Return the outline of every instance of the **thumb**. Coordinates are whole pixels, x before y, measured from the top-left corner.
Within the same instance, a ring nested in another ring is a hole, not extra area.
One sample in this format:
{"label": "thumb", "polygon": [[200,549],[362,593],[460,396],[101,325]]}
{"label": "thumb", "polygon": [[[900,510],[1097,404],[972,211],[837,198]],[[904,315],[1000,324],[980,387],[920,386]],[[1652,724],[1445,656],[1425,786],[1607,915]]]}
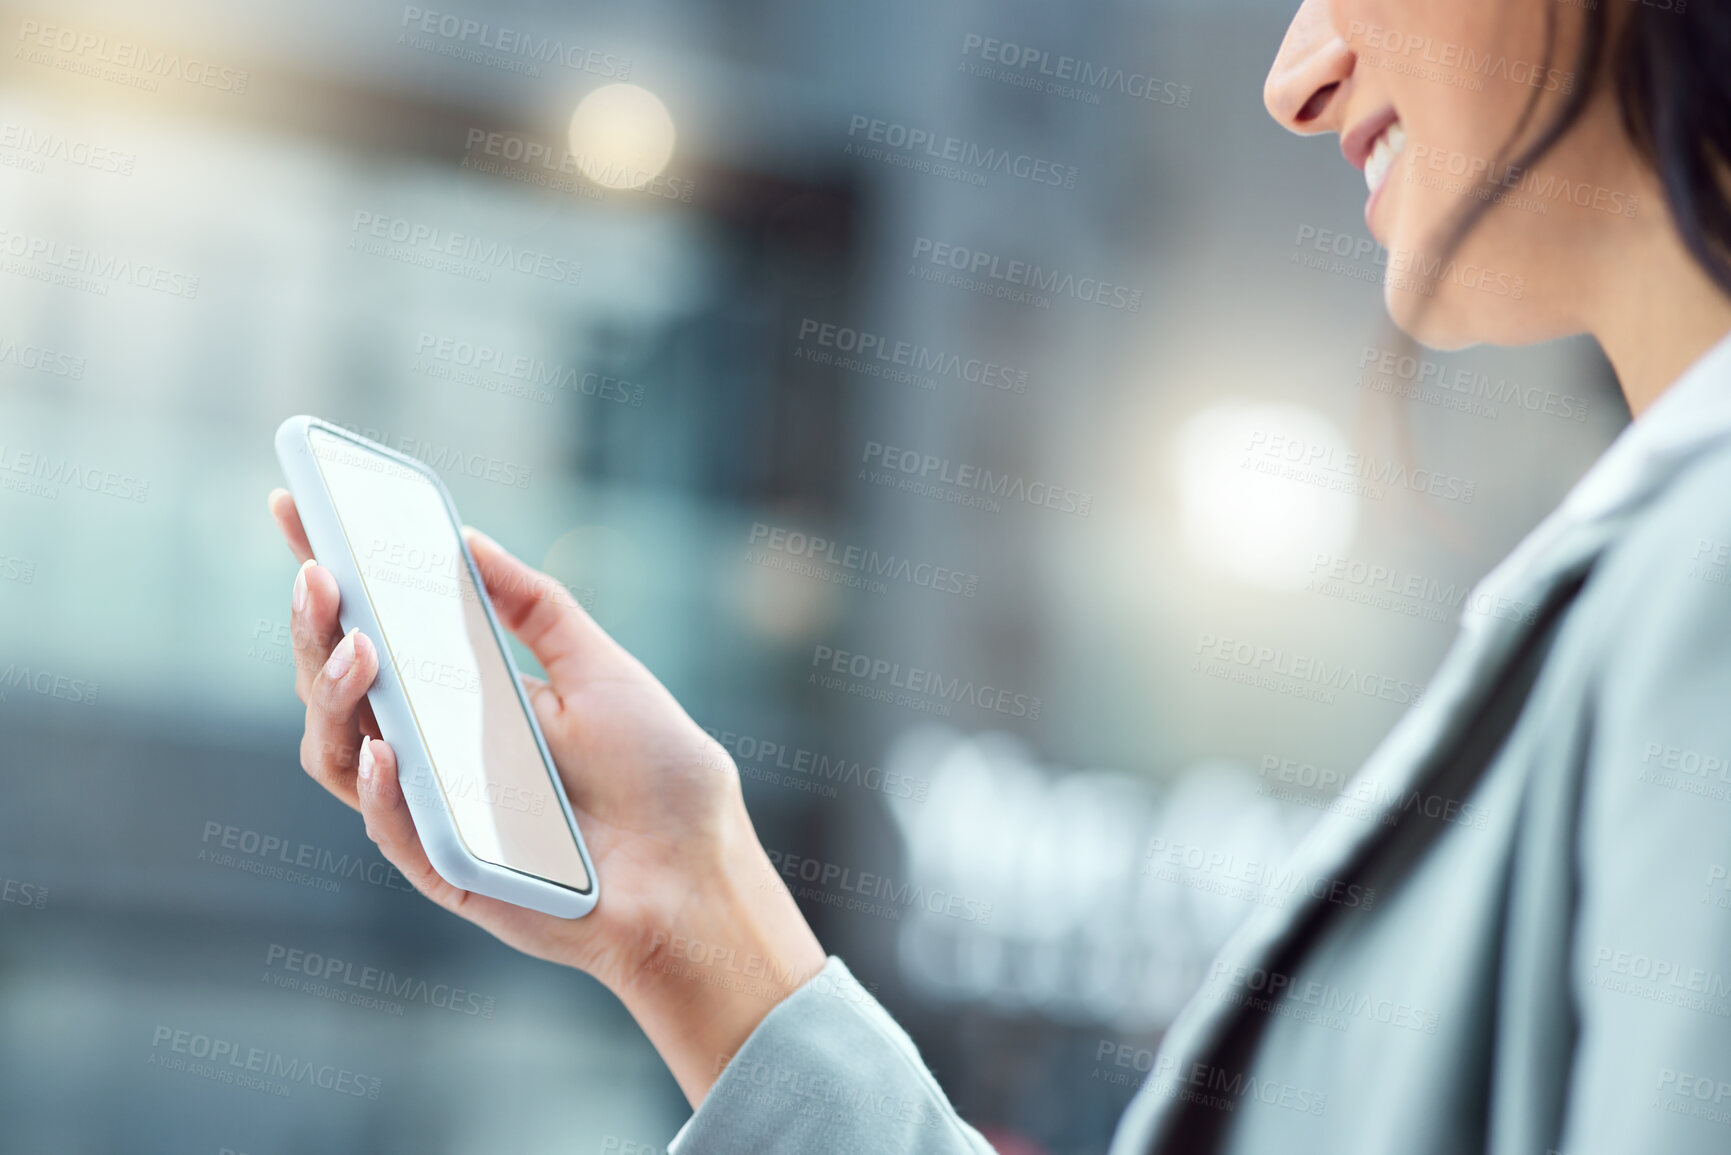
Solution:
{"label": "thumb", "polygon": [[467,525],[461,529],[500,621],[530,649],[545,670],[555,691],[562,693],[615,672],[625,653],[577,602],[568,589],[556,579],[525,564],[485,534]]}

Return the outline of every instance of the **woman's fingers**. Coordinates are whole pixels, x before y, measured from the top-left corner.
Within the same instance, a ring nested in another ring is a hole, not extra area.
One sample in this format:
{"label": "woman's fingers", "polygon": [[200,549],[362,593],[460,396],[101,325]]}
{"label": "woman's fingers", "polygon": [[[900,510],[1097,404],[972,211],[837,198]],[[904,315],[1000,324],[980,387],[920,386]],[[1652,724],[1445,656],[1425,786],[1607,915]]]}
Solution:
{"label": "woman's fingers", "polygon": [[576,602],[567,588],[555,579],[523,563],[484,534],[466,525],[462,530],[500,620],[537,656],[555,690],[568,690],[607,673],[624,653]]}
{"label": "woman's fingers", "polygon": [[291,634],[296,672],[296,694],[303,703],[310,703],[311,687],[343,635],[339,619],[340,596],[334,577],[329,571],[309,560],[296,574],[291,595]]}
{"label": "woman's fingers", "polygon": [[290,548],[299,561],[304,562],[312,558],[313,554],[292,495],[281,487],[271,491],[266,500],[272,515]]}
{"label": "woman's fingers", "polygon": [[444,880],[429,862],[401,789],[394,750],[381,740],[367,738],[360,751],[357,778],[359,802],[368,835],[379,847],[382,854],[416,889],[443,908],[459,914],[498,934],[498,926],[523,921],[524,911],[496,900],[458,888]]}
{"label": "woman's fingers", "polygon": [[[383,742],[365,694],[377,675],[379,656],[370,639],[358,630],[340,631],[340,592],[330,572],[316,564],[291,494],[278,488],[269,494],[268,506],[292,552],[302,561],[291,594],[291,633],[294,642],[297,694],[308,707],[300,754],[304,770],[334,795],[362,812],[368,833],[384,855],[424,896],[509,940],[531,941],[535,922],[546,917],[451,885],[434,870],[420,841],[399,784],[394,750]],[[530,569],[481,534],[465,531],[500,617],[553,672],[556,666],[564,677],[583,677],[585,658],[617,649],[556,580]],[[534,699],[550,693],[546,683],[525,677],[526,688]]]}
{"label": "woman's fingers", "polygon": [[422,893],[443,907],[455,911],[463,906],[467,893],[449,885],[432,867],[421,844],[399,784],[394,750],[385,742],[366,739],[360,750],[356,780],[359,803],[367,834],[380,848],[382,854]]}
{"label": "woman's fingers", "polygon": [[[342,636],[339,614],[340,594],[333,575],[310,558],[303,563],[294,580],[291,595],[291,638],[293,642],[297,698],[312,706],[314,687]],[[359,733],[376,737],[380,735],[370,704],[363,697],[358,708]],[[377,656],[368,643],[372,674],[377,672]]]}
{"label": "woman's fingers", "polygon": [[367,688],[371,685],[378,671],[377,655],[369,638],[357,629],[342,637],[312,682],[306,695],[307,711],[301,747],[302,766],[314,779],[349,806],[358,806],[354,777],[364,736],[361,723]]}
{"label": "woman's fingers", "polygon": [[294,580],[291,596],[291,634],[296,672],[296,694],[304,704],[313,679],[324,664],[341,634],[338,615],[340,595],[333,576],[315,563],[292,497],[287,491],[279,488],[271,491],[268,502],[272,515],[291,550],[302,563]]}

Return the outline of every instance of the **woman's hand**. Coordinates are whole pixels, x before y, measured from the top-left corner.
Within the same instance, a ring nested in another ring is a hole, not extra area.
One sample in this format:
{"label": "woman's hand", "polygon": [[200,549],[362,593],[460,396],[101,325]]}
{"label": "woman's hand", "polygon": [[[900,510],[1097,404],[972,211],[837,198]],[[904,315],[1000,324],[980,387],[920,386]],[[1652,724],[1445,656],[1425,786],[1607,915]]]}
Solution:
{"label": "woman's hand", "polygon": [[363,633],[340,633],[336,579],[313,558],[291,495],[279,489],[269,495],[270,510],[302,567],[295,579],[292,615],[297,694],[307,706],[301,765],[325,788],[359,812],[384,856],[423,894],[522,951],[584,970],[621,997],[662,1055],[694,1106],[701,1102],[725,1062],[773,1006],[822,967],[826,956],[761,848],[745,809],[736,768],[722,747],[695,724],[660,683],[596,624],[558,581],[530,568],[474,529],[463,531],[500,620],[537,656],[549,678],[522,678],[594,862],[601,890],[595,911],[580,920],[563,919],[455,888],[429,864],[398,784],[395,754],[382,740],[365,695],[378,670],[377,653]]}

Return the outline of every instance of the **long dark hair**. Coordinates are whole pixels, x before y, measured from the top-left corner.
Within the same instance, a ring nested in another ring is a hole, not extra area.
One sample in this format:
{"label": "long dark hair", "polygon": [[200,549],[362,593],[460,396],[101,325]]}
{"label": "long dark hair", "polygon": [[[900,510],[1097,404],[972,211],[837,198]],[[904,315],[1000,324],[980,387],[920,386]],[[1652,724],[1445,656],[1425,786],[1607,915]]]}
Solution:
{"label": "long dark hair", "polygon": [[[1720,0],[1673,0],[1677,10],[1633,7],[1615,50],[1613,76],[1625,129],[1661,178],[1678,229],[1689,249],[1723,291],[1731,295],[1731,203],[1723,183],[1727,162],[1731,160],[1731,13]],[[1605,19],[1603,11],[1595,8],[1592,19],[1602,29]]]}
{"label": "long dark hair", "polygon": [[[1550,123],[1505,164],[1525,171],[1548,153],[1575,125],[1603,83],[1612,86],[1625,132],[1661,181],[1672,218],[1686,247],[1724,293],[1731,296],[1731,197],[1724,182],[1731,159],[1731,9],[1719,0],[1585,0],[1584,19],[1572,74],[1579,79]],[[1473,199],[1451,226],[1441,250],[1451,254],[1495,202],[1490,197]],[[1535,87],[1503,152],[1508,153],[1531,125],[1542,93]],[[1548,66],[1555,53],[1561,2],[1547,2],[1545,59]],[[1606,6],[1619,3],[1626,9],[1614,30]]]}
{"label": "long dark hair", "polygon": [[[1731,159],[1731,8],[1722,0],[1579,0],[1583,19],[1573,65],[1574,83],[1549,122],[1523,146],[1517,147],[1537,117],[1542,92],[1534,87],[1505,146],[1484,177],[1483,195],[1469,198],[1462,210],[1444,228],[1435,261],[1421,262],[1428,287],[1417,307],[1420,316],[1436,303],[1437,284],[1454,255],[1485,214],[1499,202],[1497,177],[1512,170],[1529,171],[1573,128],[1605,84],[1611,86],[1625,133],[1658,177],[1674,224],[1690,253],[1724,294],[1731,295],[1731,197],[1724,182]],[[1549,76],[1559,40],[1561,0],[1536,0],[1546,4],[1544,75]],[[1467,527],[1430,506],[1414,503],[1434,534],[1460,543]],[[1399,451],[1410,449],[1410,427],[1394,410],[1384,411]],[[1417,339],[1390,323],[1389,346],[1415,356],[1420,352]],[[1607,7],[1614,3],[1623,9],[1615,28]],[[1368,423],[1377,417],[1374,405],[1360,414]],[[1607,399],[1622,400],[1614,387]],[[1360,440],[1369,435],[1361,424]]]}

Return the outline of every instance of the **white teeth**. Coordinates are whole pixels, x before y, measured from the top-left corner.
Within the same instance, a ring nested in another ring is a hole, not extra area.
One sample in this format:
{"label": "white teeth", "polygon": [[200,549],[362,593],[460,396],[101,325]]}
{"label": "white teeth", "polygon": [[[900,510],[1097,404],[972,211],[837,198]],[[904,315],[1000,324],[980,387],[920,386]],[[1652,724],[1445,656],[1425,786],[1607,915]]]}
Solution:
{"label": "white teeth", "polygon": [[1398,122],[1390,125],[1377,139],[1366,161],[1364,172],[1367,187],[1373,195],[1385,181],[1395,159],[1403,151],[1406,144],[1406,135],[1404,129]]}

